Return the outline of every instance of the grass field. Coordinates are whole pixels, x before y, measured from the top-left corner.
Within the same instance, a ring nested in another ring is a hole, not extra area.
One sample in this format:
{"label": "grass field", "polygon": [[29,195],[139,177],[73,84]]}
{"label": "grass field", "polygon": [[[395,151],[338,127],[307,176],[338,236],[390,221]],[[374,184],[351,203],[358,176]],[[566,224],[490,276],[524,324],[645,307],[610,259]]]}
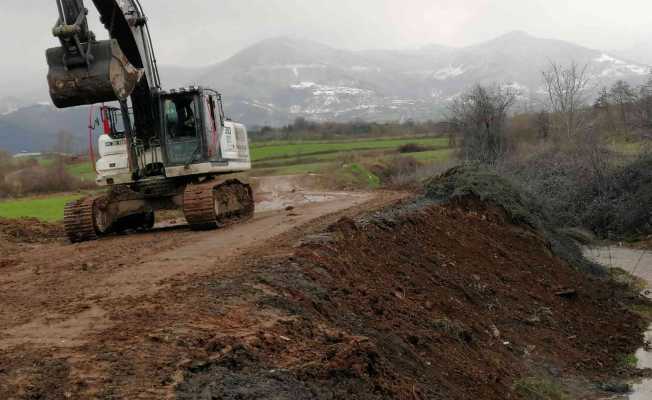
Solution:
{"label": "grass field", "polygon": [[[405,156],[412,157],[423,164],[446,163],[454,156],[454,149],[448,148],[448,138],[403,138],[399,139],[387,139],[332,142],[274,142],[270,144],[259,144],[252,146],[252,153],[254,157],[254,175],[283,175],[307,173],[333,172],[338,165],[349,164],[354,161],[359,162],[381,162],[386,159],[398,156]],[[415,144],[431,150],[411,153],[399,153],[398,149],[405,144]]]}
{"label": "grass field", "polygon": [[[423,164],[442,163],[449,161],[454,151],[448,147],[448,138],[415,137],[413,138],[385,138],[356,140],[344,139],[329,141],[277,141],[252,144],[251,149],[254,168],[251,175],[289,175],[313,173],[322,173],[333,174],[345,180],[360,179],[369,183],[369,187],[377,187],[377,182],[371,177],[366,177],[364,166],[399,156],[411,156]],[[46,221],[57,221],[63,219],[63,208],[67,202],[80,198],[83,194],[57,195],[29,198],[0,202],[0,218],[9,218],[33,217]],[[95,181],[95,173],[89,160],[66,165],[67,172],[85,181]],[[415,153],[399,154],[399,148],[405,144],[416,144],[429,150]],[[53,158],[38,159],[40,166],[49,167],[54,164]]]}
{"label": "grass field", "polygon": [[13,219],[29,217],[51,222],[63,220],[63,213],[65,204],[71,201],[81,198],[84,194],[75,194],[73,195],[61,195],[45,197],[29,198],[0,202],[0,218],[6,218]]}
{"label": "grass field", "polygon": [[252,161],[276,160],[280,159],[301,157],[315,155],[324,155],[345,152],[373,150],[390,150],[397,149],[402,145],[414,143],[425,147],[444,148],[448,146],[448,139],[444,138],[415,138],[383,139],[377,139],[333,141],[328,142],[320,141],[290,142],[274,142],[270,144],[252,144]]}
{"label": "grass field", "polygon": [[[68,173],[85,181],[95,181],[96,174],[92,165],[89,160],[67,165],[66,169]],[[40,158],[37,160],[39,165],[43,167],[48,168],[54,165],[55,161],[53,158]]]}
{"label": "grass field", "polygon": [[96,177],[96,174],[93,167],[89,161],[78,163],[67,166],[67,170],[70,174],[79,178],[85,181],[95,181]]}

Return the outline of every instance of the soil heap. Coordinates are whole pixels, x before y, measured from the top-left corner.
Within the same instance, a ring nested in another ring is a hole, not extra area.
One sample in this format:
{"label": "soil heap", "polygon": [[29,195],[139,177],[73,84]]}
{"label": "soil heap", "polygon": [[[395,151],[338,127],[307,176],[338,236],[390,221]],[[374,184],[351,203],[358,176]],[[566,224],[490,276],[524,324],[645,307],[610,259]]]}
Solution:
{"label": "soil heap", "polygon": [[[427,183],[427,197],[404,203],[357,219],[343,219],[320,234],[309,237],[289,256],[252,262],[250,272],[236,280],[243,287],[256,287],[258,312],[280,316],[276,322],[247,337],[218,335],[206,343],[204,360],[187,370],[176,391],[179,398],[263,399],[486,399],[527,398],[532,387],[549,381],[600,382],[626,370],[622,360],[641,345],[644,322],[628,308],[639,301],[628,289],[601,277],[603,270],[582,259],[573,243],[549,226],[540,209],[499,177],[463,167]],[[212,282],[212,295],[220,299],[233,297],[233,284]],[[598,386],[574,384],[580,397]]]}

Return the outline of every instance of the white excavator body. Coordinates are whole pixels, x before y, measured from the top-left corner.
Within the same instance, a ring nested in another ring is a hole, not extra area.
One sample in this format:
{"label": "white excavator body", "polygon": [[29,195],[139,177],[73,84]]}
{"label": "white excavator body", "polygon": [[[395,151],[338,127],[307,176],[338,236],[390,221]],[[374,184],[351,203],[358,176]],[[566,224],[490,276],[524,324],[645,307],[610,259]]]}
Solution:
{"label": "white excavator body", "polygon": [[229,120],[224,113],[221,93],[211,89],[195,86],[165,91],[161,85],[147,20],[139,0],[92,0],[110,36],[109,40],[98,41],[88,27],[83,0],[56,0],[60,16],[52,33],[59,39],[61,46],[46,50],[46,55],[49,67],[48,82],[53,103],[60,108],[118,101],[119,107],[100,107],[104,133],[99,140],[99,158],[96,163],[98,185],[110,188],[107,194],[83,199],[66,205],[64,221],[67,235],[72,242],[93,240],[111,232],[151,228],[154,223],[154,211],[181,208],[191,228],[196,229],[214,228],[250,217],[254,211],[253,193],[250,186],[236,179],[233,174],[245,172],[252,168],[247,128],[243,125]]}

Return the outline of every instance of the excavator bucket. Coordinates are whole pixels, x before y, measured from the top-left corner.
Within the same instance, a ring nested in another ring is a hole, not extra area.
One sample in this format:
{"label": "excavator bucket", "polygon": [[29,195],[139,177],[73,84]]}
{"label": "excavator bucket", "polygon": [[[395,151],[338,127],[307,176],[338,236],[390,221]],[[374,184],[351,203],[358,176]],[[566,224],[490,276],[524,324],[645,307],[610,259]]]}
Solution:
{"label": "excavator bucket", "polygon": [[65,52],[62,47],[53,48],[46,50],[46,56],[49,68],[48,81],[52,101],[56,107],[63,108],[121,100],[126,100],[131,94],[143,75],[143,71],[131,65],[115,39],[92,43],[91,50],[92,58],[89,64],[84,63],[71,67],[66,65]]}

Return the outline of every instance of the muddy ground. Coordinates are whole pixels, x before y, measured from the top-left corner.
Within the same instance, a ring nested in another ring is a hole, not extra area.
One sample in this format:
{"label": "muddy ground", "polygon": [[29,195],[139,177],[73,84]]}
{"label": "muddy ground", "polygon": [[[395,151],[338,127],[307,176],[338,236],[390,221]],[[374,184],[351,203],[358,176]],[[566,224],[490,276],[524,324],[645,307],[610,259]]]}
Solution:
{"label": "muddy ground", "polygon": [[398,192],[326,193],[306,188],[306,182],[269,178],[258,185],[261,212],[250,222],[221,231],[197,233],[188,231],[179,220],[152,233],[115,237],[75,246],[60,242],[7,244],[0,271],[0,399],[163,399],[525,399],[517,383],[528,377],[568,382],[577,398],[596,398],[599,383],[631,372],[622,360],[641,346],[644,322],[628,309],[639,300],[623,287],[580,273],[556,258],[540,235],[530,229],[511,225],[500,211],[480,204],[472,208],[440,206]]}

